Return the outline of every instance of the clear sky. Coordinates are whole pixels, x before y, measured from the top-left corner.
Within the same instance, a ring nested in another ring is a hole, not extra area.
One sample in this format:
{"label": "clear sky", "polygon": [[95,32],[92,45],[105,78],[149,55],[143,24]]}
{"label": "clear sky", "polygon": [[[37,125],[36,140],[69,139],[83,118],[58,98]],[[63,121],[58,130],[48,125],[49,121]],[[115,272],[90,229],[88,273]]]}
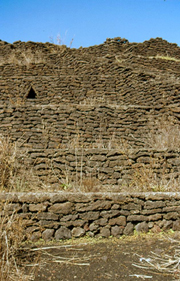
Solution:
{"label": "clear sky", "polygon": [[62,43],[70,46],[72,38],[73,40],[72,47],[77,48],[81,46],[86,47],[103,43],[107,38],[122,37],[127,39],[131,42],[142,42],[151,38],[161,37],[170,42],[177,43],[180,47],[180,0],[0,0],[0,39],[11,43],[18,40],[24,41],[47,42],[52,42],[57,43],[57,39]]}

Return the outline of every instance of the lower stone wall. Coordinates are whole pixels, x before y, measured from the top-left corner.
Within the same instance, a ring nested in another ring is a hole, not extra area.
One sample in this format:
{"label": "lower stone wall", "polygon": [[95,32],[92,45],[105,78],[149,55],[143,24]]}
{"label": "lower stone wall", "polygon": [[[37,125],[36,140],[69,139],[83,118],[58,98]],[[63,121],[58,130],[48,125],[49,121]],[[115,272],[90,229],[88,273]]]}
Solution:
{"label": "lower stone wall", "polygon": [[171,229],[175,230],[180,230],[180,193],[134,193],[130,194],[126,193],[73,193],[60,192],[56,193],[0,193],[1,218],[15,214],[22,219],[23,226],[28,238],[35,241],[41,238],[46,241],[50,240],[69,239],[73,237],[80,237],[86,235],[92,237],[107,237],[112,236],[119,237],[122,235],[132,235],[134,230],[142,232],[156,232],[165,231]]}

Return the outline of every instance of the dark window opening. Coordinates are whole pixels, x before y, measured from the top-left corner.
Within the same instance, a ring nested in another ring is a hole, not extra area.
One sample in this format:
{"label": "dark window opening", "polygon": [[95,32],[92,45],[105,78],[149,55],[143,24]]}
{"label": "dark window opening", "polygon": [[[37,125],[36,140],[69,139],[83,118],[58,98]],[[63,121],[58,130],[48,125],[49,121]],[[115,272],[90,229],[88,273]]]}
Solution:
{"label": "dark window opening", "polygon": [[36,98],[36,94],[33,88],[31,86],[31,88],[27,96],[27,99],[35,99]]}

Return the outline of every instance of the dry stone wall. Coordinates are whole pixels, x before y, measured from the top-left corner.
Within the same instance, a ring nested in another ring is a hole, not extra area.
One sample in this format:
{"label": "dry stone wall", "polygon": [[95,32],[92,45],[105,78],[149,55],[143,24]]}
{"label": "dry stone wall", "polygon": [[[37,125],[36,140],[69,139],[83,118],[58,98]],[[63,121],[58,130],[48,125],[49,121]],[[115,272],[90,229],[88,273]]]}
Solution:
{"label": "dry stone wall", "polygon": [[158,124],[165,120],[173,120],[173,124],[180,124],[180,112],[178,106],[155,107],[143,106],[126,106],[90,105],[72,105],[68,106],[64,105],[48,105],[44,106],[38,105],[27,104],[16,106],[4,106],[0,105],[0,133],[7,135],[14,141],[20,141],[26,147],[30,148],[49,149],[81,147],[92,148],[100,147],[113,148],[121,144],[122,139],[126,139],[133,148],[146,146],[150,132],[158,130]]}
{"label": "dry stone wall", "polygon": [[[38,181],[57,190],[61,188],[75,189],[73,193],[66,192],[48,193],[0,193],[1,217],[10,216],[15,213],[21,218],[27,237],[34,241],[43,238],[44,240],[65,239],[87,235],[93,237],[103,237],[127,235],[133,234],[134,230],[146,232],[150,231],[155,232],[165,231],[169,229],[180,230],[180,193],[131,193],[131,182],[133,178],[133,173],[142,167],[149,169],[158,177],[163,175],[168,181],[171,177],[178,179],[180,171],[180,155],[178,143],[170,149],[161,149],[152,146],[153,133],[158,133],[159,125],[169,121],[169,135],[176,134],[171,128],[178,128],[180,120],[180,82],[179,78],[180,68],[180,56],[179,47],[175,44],[171,44],[161,38],[151,39],[142,43],[129,43],[127,39],[115,38],[106,40],[103,44],[87,48],[71,49],[64,46],[57,46],[49,43],[17,42],[9,44],[0,40],[0,134],[10,137],[13,142],[17,142],[20,148],[19,161],[30,176],[33,184],[38,187]],[[128,193],[80,193],[82,187],[84,191],[93,190],[93,183],[95,187],[100,186],[99,191],[106,186],[111,187],[105,190],[113,191],[113,187],[118,187],[118,192],[125,183],[129,186]],[[35,178],[34,183],[31,175],[31,169]]]}
{"label": "dry stone wall", "polygon": [[[29,87],[33,86],[37,94],[36,100],[36,104],[61,103],[90,103],[94,100],[99,103],[125,105],[142,105],[147,106],[164,105],[178,103],[178,93],[180,88],[179,73],[180,69],[179,54],[179,47],[174,44],[171,44],[161,39],[150,40],[141,44],[130,43],[126,40],[114,39],[106,41],[104,44],[87,48],[71,49],[61,46],[56,46],[52,44],[47,44],[27,42],[28,43],[19,42],[12,44],[0,44],[0,83],[1,102],[10,104],[19,101],[25,102]],[[175,60],[161,59],[167,57],[167,54]],[[163,58],[156,57],[157,54]]]}
{"label": "dry stone wall", "polygon": [[[135,229],[138,232],[159,232],[171,229],[175,231],[180,229],[180,193],[134,193],[130,194],[122,193],[114,194],[108,193],[104,194],[100,193],[66,193],[61,192],[57,193],[13,193],[0,193],[1,209],[1,217],[15,215],[21,218],[25,232],[28,238],[35,241],[41,238],[46,241],[51,240],[69,239],[73,237],[81,237],[86,235],[92,237],[107,237],[111,236],[118,237],[122,235],[132,235]],[[2,204],[3,201],[10,202],[5,205]]]}
{"label": "dry stone wall", "polygon": [[[73,49],[48,43],[23,42],[19,41],[10,44],[0,40],[0,133],[9,137],[14,142],[19,143],[22,150],[27,152],[25,158],[21,159],[27,169],[32,168],[40,179],[55,186],[59,184],[59,175],[63,180],[68,171],[73,180],[80,177],[93,176],[102,184],[119,184],[130,179],[133,171],[139,165],[149,165],[149,158],[156,159],[161,159],[158,169],[153,168],[157,174],[163,171],[164,175],[172,174],[179,175],[179,146],[171,148],[172,152],[153,147],[151,143],[153,133],[158,132],[158,126],[166,121],[173,126],[179,126],[180,118],[179,104],[180,100],[180,82],[179,78],[180,64],[179,47],[175,44],[171,44],[161,38],[151,39],[142,43],[130,43],[125,38],[106,39],[102,45],[85,48]],[[142,156],[134,157],[137,149]],[[165,157],[166,153],[171,156]]]}
{"label": "dry stone wall", "polygon": [[[61,150],[57,149],[37,150],[29,150],[28,152],[29,156],[24,160],[27,167],[34,167],[34,174],[45,184],[57,189],[57,190],[65,188],[73,190],[75,186],[78,190],[84,190],[91,191],[96,190],[103,191],[103,186],[109,185],[111,191],[116,190],[120,190],[130,185],[129,191],[133,191],[133,179],[137,181],[139,176],[143,177],[142,182],[147,180],[146,177],[150,179],[150,174],[152,177],[152,170],[155,175],[156,173],[157,181],[163,178],[168,180],[178,178],[180,173],[180,151],[161,151],[142,149],[138,150],[122,151],[119,149],[86,149],[81,148],[77,149],[69,149]],[[142,168],[144,168],[145,176],[143,173]],[[138,189],[142,189],[140,185]]]}
{"label": "dry stone wall", "polygon": [[157,176],[162,175],[166,177],[174,175],[179,178],[179,151],[177,148],[163,151],[163,149],[147,148],[151,143],[152,134],[151,130],[156,131],[157,121],[161,121],[165,116],[173,118],[179,125],[179,111],[178,107],[162,107],[153,109],[149,107],[134,107],[102,106],[73,105],[67,108],[65,105],[32,106],[22,106],[0,107],[0,130],[3,135],[7,135],[12,141],[17,143],[26,155],[18,160],[28,169],[33,169],[34,175],[38,177],[40,181],[57,188],[62,185],[67,177],[71,183],[77,181],[87,178],[97,179],[96,184],[105,185],[117,185],[128,184],[137,168],[143,165],[147,166],[155,172]]}

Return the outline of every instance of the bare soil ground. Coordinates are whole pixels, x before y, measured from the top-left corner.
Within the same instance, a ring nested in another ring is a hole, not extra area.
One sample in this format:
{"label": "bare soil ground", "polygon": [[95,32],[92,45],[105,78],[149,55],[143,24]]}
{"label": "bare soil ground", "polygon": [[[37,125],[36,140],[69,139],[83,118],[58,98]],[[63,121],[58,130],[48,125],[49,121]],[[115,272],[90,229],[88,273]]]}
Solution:
{"label": "bare soil ground", "polygon": [[[46,281],[53,280],[60,281],[83,280],[87,281],[112,280],[112,281],[119,280],[149,280],[162,281],[180,280],[180,272],[178,268],[172,273],[166,271],[165,269],[159,270],[154,267],[151,267],[149,263],[154,263],[157,268],[159,261],[168,264],[175,259],[174,255],[179,246],[180,233],[174,235],[141,235],[119,239],[86,239],[70,240],[69,242],[51,243],[40,245],[39,246],[35,245],[32,246],[32,252],[40,253],[40,261],[35,273],[35,281]],[[152,259],[156,254],[157,260]],[[146,264],[148,268],[142,269]],[[135,264],[141,267],[137,267],[132,264]],[[173,266],[168,266],[169,270]],[[173,242],[175,238],[177,242]],[[173,265],[177,265],[176,261]],[[148,265],[145,259],[149,262]]]}

